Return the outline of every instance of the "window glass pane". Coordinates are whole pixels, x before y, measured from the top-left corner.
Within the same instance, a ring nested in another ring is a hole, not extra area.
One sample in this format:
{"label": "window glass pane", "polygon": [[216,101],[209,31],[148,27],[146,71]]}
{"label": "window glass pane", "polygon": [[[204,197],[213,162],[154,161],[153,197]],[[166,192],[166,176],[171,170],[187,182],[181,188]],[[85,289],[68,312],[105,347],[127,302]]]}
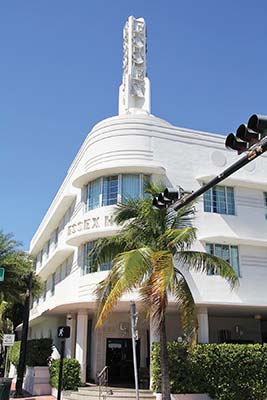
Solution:
{"label": "window glass pane", "polygon": [[73,258],[71,255],[66,261],[66,277],[70,275],[72,270]]}
{"label": "window glass pane", "polygon": [[47,281],[44,281],[43,297],[43,301],[47,300],[46,299],[47,285]]}
{"label": "window glass pane", "polygon": [[109,263],[108,263],[100,265],[99,270],[102,271],[106,271],[111,269],[112,267],[112,262],[111,262]]}
{"label": "window glass pane", "polygon": [[[214,245],[209,243],[206,243],[206,252],[210,254],[214,255]],[[207,271],[207,274],[210,275],[214,275],[214,271],[213,268],[209,268]]]}
{"label": "window glass pane", "polygon": [[231,246],[231,264],[233,268],[238,276],[240,275],[239,270],[239,264],[238,247],[236,246]]}
{"label": "window glass pane", "polygon": [[[233,268],[238,275],[239,277],[239,264],[238,247],[236,246],[225,245],[215,244],[206,244],[206,250],[208,253],[213,254],[223,259],[229,263]],[[216,274],[216,271],[208,271],[208,275]]]}
{"label": "window glass pane", "polygon": [[122,201],[124,202],[131,198],[135,199],[140,197],[139,188],[140,179],[139,181],[139,175],[135,174],[127,174],[122,176]]}
{"label": "window glass pane", "polygon": [[204,212],[213,212],[222,214],[235,215],[234,189],[232,187],[216,186],[203,193],[204,205]]}
{"label": "window glass pane", "polygon": [[150,194],[145,192],[146,187],[147,185],[150,181],[150,176],[148,175],[143,175],[142,190],[142,194],[143,198],[148,199],[146,198],[150,198]]}
{"label": "window glass pane", "polygon": [[84,247],[84,274],[85,274],[93,272],[92,267],[92,259],[93,258],[89,257],[89,254],[93,248],[96,242],[97,241],[93,241],[86,243]]}
{"label": "window glass pane", "polygon": [[234,191],[232,187],[228,187],[226,188],[227,192],[227,214],[232,215],[236,214],[235,213],[234,193]]}
{"label": "window glass pane", "polygon": [[210,188],[208,191],[204,193],[203,197],[204,203],[204,211],[206,212],[210,212],[212,211],[211,204],[211,196],[212,192]]}
{"label": "window glass pane", "polygon": [[102,202],[103,206],[109,206],[107,205],[117,204],[118,192],[118,176],[111,176],[109,177],[105,177],[103,181],[103,198]]}
{"label": "window glass pane", "polygon": [[50,249],[51,243],[50,238],[47,243],[47,257],[49,257],[50,251]]}
{"label": "window glass pane", "polygon": [[89,183],[91,184],[88,185],[88,194],[87,209],[90,210],[94,209],[99,207],[99,199],[101,191],[101,179],[99,178]]}
{"label": "window glass pane", "polygon": [[61,274],[62,270],[61,269],[61,265],[57,268],[55,278],[55,284],[59,284],[57,283],[61,282]]}
{"label": "window glass pane", "polygon": [[59,228],[56,228],[55,233],[55,240],[54,238],[55,242],[55,246],[57,246],[58,242],[58,240]]}
{"label": "window glass pane", "polygon": [[217,186],[213,188],[213,210],[215,213],[226,214],[226,205],[225,192],[225,188],[221,186]]}
{"label": "window glass pane", "polygon": [[[84,266],[83,273],[86,274],[94,272],[92,263],[92,259],[89,255],[91,251],[95,245],[97,241],[93,241],[85,244],[84,249]],[[106,263],[99,266],[98,269],[100,271],[106,271],[111,269],[112,267],[112,262],[111,260]]]}
{"label": "window glass pane", "polygon": [[57,274],[53,273],[52,275],[51,290],[51,295],[53,296],[55,292],[55,275]]}
{"label": "window glass pane", "polygon": [[206,244],[206,249],[207,253],[212,254],[213,256],[214,252],[214,248],[213,244],[207,243]]}

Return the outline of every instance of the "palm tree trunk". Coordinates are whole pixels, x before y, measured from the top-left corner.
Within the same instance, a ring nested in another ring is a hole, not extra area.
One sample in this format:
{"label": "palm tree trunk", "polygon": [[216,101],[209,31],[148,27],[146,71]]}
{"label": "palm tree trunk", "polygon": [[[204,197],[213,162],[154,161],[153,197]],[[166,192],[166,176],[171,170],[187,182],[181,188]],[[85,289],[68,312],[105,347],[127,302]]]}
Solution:
{"label": "palm tree trunk", "polygon": [[169,373],[168,368],[168,358],[167,341],[166,332],[165,317],[164,317],[161,323],[160,328],[160,352],[161,374],[161,384],[162,400],[171,400],[170,391]]}

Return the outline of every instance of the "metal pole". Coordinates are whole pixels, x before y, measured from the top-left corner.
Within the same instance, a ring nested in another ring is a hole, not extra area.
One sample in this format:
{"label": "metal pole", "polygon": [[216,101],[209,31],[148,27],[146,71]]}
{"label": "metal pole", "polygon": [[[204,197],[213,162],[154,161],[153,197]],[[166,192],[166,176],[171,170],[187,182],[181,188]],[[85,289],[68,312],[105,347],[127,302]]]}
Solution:
{"label": "metal pole", "polygon": [[136,310],[136,306],[134,302],[131,302],[130,305],[131,324],[132,342],[133,356],[134,372],[135,384],[136,396],[136,400],[139,400],[139,396],[138,379],[137,356],[136,358],[136,317],[137,315]]}
{"label": "metal pole", "polygon": [[5,365],[4,376],[6,379],[7,375],[8,361],[8,348],[9,347],[5,346]]}
{"label": "metal pole", "polygon": [[208,190],[213,187],[226,178],[250,162],[264,153],[267,149],[267,137],[263,138],[258,144],[253,147],[248,153],[217,176],[204,185],[202,187],[191,194],[185,196],[175,202],[171,207],[177,211],[185,205],[189,203]]}
{"label": "metal pole", "polygon": [[58,387],[57,400],[60,400],[61,398],[62,383],[63,371],[64,354],[65,352],[65,340],[62,340],[61,342],[61,346],[60,363],[59,370],[58,383]]}
{"label": "metal pole", "polygon": [[23,396],[22,387],[26,361],[27,341],[28,331],[30,302],[32,287],[32,282],[33,274],[32,271],[29,275],[28,280],[28,287],[24,304],[24,314],[22,330],[22,334],[20,350],[19,364],[17,373],[16,390],[14,397],[21,397]]}

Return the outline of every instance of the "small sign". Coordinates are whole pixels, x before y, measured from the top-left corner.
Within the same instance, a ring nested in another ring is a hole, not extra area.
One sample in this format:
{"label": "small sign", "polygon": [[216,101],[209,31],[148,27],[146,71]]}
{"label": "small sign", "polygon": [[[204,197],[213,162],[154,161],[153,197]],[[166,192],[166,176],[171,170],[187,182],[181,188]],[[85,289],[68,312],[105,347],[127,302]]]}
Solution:
{"label": "small sign", "polygon": [[13,346],[14,344],[15,338],[15,334],[4,334],[3,337],[3,346]]}
{"label": "small sign", "polygon": [[60,338],[69,338],[70,336],[70,327],[68,326],[61,326],[59,327],[58,328],[57,333],[57,337]]}
{"label": "small sign", "polygon": [[3,282],[4,280],[5,270],[2,266],[0,269],[0,282]]}

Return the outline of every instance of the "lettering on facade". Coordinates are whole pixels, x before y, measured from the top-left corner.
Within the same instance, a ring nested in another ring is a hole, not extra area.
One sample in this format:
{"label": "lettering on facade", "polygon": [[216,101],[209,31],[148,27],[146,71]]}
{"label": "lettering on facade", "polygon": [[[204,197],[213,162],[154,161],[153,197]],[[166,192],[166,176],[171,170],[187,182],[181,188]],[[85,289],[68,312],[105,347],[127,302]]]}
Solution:
{"label": "lettering on facade", "polygon": [[72,224],[68,226],[68,235],[71,235],[81,231],[95,229],[113,226],[114,224],[113,217],[110,215],[101,217],[92,217]]}

